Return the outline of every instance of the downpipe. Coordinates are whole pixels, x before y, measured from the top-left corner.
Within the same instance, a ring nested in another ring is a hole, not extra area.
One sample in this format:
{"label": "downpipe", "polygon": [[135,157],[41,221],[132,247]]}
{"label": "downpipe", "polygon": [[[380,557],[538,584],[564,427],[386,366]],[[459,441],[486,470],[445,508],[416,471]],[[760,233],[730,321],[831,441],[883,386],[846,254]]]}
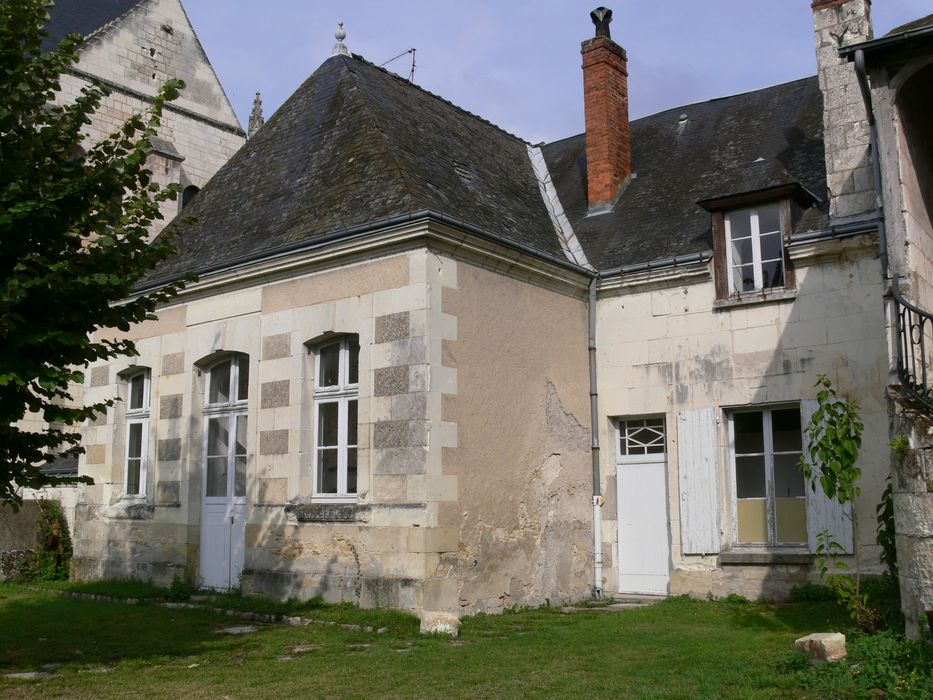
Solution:
{"label": "downpipe", "polygon": [[594,581],[592,591],[593,599],[603,600],[601,508],[605,501],[601,493],[600,474],[600,450],[598,412],[598,399],[596,365],[596,303],[598,274],[591,278],[589,286],[588,329],[588,348],[590,383],[591,433],[592,437],[591,448],[593,492],[592,502],[593,506],[593,519],[594,549],[593,553],[594,567]]}

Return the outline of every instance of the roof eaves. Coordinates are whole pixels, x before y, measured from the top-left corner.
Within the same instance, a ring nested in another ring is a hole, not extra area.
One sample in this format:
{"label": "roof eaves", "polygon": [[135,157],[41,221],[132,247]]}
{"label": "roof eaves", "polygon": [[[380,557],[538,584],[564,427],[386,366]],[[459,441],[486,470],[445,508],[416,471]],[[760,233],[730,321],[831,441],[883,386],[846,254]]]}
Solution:
{"label": "roof eaves", "polygon": [[857,51],[862,50],[866,55],[879,52],[883,50],[901,45],[909,41],[928,38],[933,39],[933,24],[891,35],[887,35],[883,37],[845,46],[839,49],[839,55],[852,61]]}

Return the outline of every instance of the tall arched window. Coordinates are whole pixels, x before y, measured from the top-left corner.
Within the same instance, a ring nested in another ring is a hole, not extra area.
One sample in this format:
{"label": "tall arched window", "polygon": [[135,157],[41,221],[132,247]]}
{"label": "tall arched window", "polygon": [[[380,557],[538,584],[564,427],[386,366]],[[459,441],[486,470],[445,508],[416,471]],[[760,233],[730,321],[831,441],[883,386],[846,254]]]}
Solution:
{"label": "tall arched window", "polygon": [[318,496],[344,497],[357,495],[357,439],[359,379],[359,335],[345,335],[325,341],[313,348],[316,359],[316,378],[314,396],[315,449],[314,458],[314,493]]}
{"label": "tall arched window", "polygon": [[206,474],[205,497],[246,496],[246,462],[247,408],[249,373],[249,359],[247,355],[238,354],[225,357],[211,365],[207,371],[207,386],[205,406],[206,428]]}

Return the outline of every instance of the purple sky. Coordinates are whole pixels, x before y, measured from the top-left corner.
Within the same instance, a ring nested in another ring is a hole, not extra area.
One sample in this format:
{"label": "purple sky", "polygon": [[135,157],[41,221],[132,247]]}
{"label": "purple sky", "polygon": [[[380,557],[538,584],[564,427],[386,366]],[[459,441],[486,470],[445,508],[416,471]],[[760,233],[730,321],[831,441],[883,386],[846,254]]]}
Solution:
{"label": "purple sky", "polygon": [[[244,127],[256,89],[262,92],[266,118],[331,54],[337,21],[344,21],[349,49],[378,65],[412,47],[417,49],[415,83],[531,142],[550,141],[582,132],[583,118],[580,42],[594,35],[588,12],[598,6],[598,0],[352,0],[182,0]],[[613,9],[612,37],[628,51],[631,118],[694,102],[751,90],[816,73],[810,0],[617,0],[606,4]],[[931,11],[930,0],[875,0],[872,7],[876,37]],[[410,68],[410,55],[393,62],[387,67],[407,78]]]}

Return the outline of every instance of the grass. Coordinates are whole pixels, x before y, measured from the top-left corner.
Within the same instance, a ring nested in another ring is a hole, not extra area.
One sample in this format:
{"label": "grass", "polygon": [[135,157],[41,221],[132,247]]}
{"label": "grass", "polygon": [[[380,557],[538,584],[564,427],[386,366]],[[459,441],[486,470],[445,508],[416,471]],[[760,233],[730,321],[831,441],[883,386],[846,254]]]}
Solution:
{"label": "grass", "polygon": [[[360,610],[350,606],[320,606],[303,612],[308,617],[389,629],[382,634],[316,624],[300,627],[261,624],[258,632],[240,636],[218,634],[216,630],[243,622],[207,610],[168,609],[147,601],[134,605],[76,599],[8,584],[0,586],[0,673],[41,669],[45,663],[63,664],[48,679],[14,680],[0,675],[0,696],[7,698],[151,698],[424,697],[542,697],[753,698],[817,696],[799,685],[799,673],[789,671],[786,660],[795,638],[810,632],[842,629],[847,623],[845,614],[829,602],[776,605],[672,599],[647,608],[616,613],[596,609],[567,614],[548,608],[465,618],[459,639],[420,636],[417,619],[397,612]],[[269,603],[236,596],[218,596],[229,607],[265,612],[254,607]],[[123,581],[112,590],[132,590]],[[300,654],[292,650],[299,644],[309,648]],[[97,583],[84,592],[102,592]],[[286,603],[290,612],[303,604]]]}

